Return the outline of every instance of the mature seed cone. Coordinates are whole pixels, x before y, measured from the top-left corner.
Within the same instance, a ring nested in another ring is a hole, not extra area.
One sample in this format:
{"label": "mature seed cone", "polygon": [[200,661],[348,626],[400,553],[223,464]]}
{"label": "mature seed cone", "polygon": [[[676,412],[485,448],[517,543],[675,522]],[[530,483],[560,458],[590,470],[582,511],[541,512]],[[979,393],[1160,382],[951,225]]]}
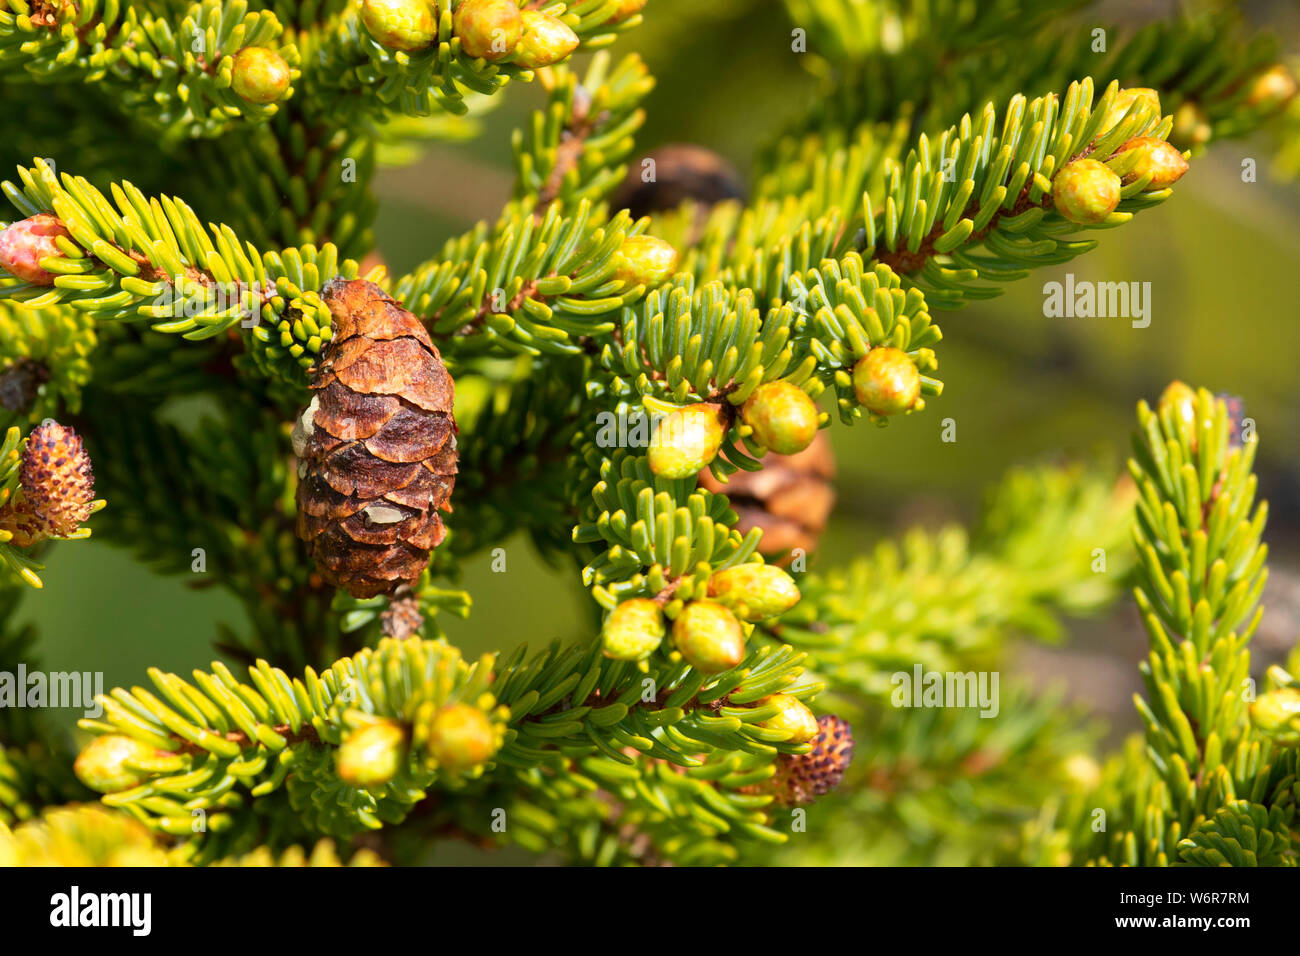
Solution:
{"label": "mature seed cone", "polygon": [[763,531],[758,550],[778,565],[789,566],[795,547],[808,554],[814,551],[834,504],[835,494],[830,482],[836,471],[829,440],[821,430],[807,449],[794,455],[767,454],[762,459],[763,469],[753,472],[740,471],[730,476],[727,484],[721,484],[707,468],[699,474],[699,485],[714,493],[726,494],[738,516],[737,528],[744,534],[756,526]]}
{"label": "mature seed cone", "polygon": [[416,581],[446,532],[437,511],[447,511],[457,469],[456,425],[452,416],[454,384],[422,324],[373,283],[335,279],[321,293],[333,316],[334,337],[309,385],[316,393],[294,430],[294,448],[300,460],[297,530],[325,580],[359,598],[388,594]]}
{"label": "mature seed cone", "polygon": [[852,758],[854,749],[854,739],[848,722],[834,715],[824,715],[817,720],[819,731],[811,741],[813,748],[809,753],[796,755],[783,754],[777,758],[775,776],[755,788],[775,795],[777,803],[786,806],[805,805],[835,789],[840,784]]}
{"label": "mature seed cone", "polygon": [[[631,164],[627,176],[611,200],[612,209],[628,208],[634,219],[660,211],[675,209],[688,200],[694,200],[707,209],[725,200],[745,198],[746,191],[733,167],[720,155],[710,150],[689,144],[671,144],[651,152]],[[646,158],[654,161],[654,179],[647,182]]]}
{"label": "mature seed cone", "polygon": [[90,515],[94,497],[94,479],[90,459],[75,431],[48,418],[28,436],[19,468],[20,495],[0,510],[0,529],[12,532],[14,545],[27,547],[45,538],[71,535]]}

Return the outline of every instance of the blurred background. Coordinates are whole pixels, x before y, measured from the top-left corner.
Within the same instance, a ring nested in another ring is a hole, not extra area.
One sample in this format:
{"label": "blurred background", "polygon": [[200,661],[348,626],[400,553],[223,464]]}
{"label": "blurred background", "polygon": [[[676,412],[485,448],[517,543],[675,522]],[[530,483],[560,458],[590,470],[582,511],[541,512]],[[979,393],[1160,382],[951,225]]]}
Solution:
{"label": "blurred background", "polygon": [[[817,557],[818,565],[834,564],[909,525],[971,520],[989,486],[1014,464],[1080,458],[1109,458],[1119,474],[1139,398],[1154,400],[1172,378],[1241,396],[1260,437],[1259,476],[1271,509],[1268,531],[1274,573],[1265,597],[1265,626],[1256,641],[1256,667],[1277,658],[1298,633],[1300,502],[1300,328],[1296,262],[1300,257],[1300,186],[1274,180],[1264,140],[1221,142],[1193,166],[1170,201],[1103,238],[1100,249],[1060,269],[1033,274],[1002,297],[958,312],[935,313],[945,337],[938,351],[946,391],[923,412],[887,427],[833,428],[839,506]],[[778,0],[650,0],[645,23],[614,48],[638,50],[658,81],[639,142],[641,152],[669,142],[693,142],[717,150],[746,175],[756,150],[815,97],[816,83],[788,53],[790,22]],[[48,553],[44,599],[24,602],[19,616],[40,626],[44,669],[103,670],[106,687],[141,683],[149,665],[186,673],[212,659],[213,620],[239,621],[242,610],[219,589],[194,590],[185,579],[160,577],[95,539]],[[419,162],[379,174],[378,250],[396,276],[434,254],[445,238],[498,213],[513,184],[510,131],[544,100],[541,89],[520,85],[501,96],[473,142],[433,146]],[[464,584],[476,600],[470,618],[445,621],[450,638],[470,654],[577,635],[588,619],[575,574],[545,567],[522,536],[509,544],[506,574],[493,574],[486,558],[466,568]],[[1025,647],[1018,664],[1045,678],[1066,679],[1070,692],[1108,720],[1113,737],[1138,727],[1130,696],[1140,687],[1136,665],[1147,645],[1129,601],[1110,616],[1073,625],[1072,641],[1060,648]],[[1126,319],[1043,317],[1043,284],[1071,272],[1080,280],[1151,282],[1151,326],[1135,330]],[[1252,19],[1283,34],[1284,50],[1300,49],[1300,5],[1290,1],[1246,5]],[[1140,22],[1167,9],[1168,4],[1121,2],[1103,6],[1100,22]],[[1239,169],[1244,157],[1258,159],[1259,182],[1242,183]],[[957,422],[957,442],[939,440],[944,418]]]}

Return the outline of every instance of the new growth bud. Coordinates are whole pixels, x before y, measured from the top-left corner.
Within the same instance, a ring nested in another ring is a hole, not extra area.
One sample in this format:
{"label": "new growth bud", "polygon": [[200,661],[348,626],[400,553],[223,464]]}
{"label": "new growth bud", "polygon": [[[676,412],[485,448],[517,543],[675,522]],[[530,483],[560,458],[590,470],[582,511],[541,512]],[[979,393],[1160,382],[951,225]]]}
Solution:
{"label": "new growth bud", "polygon": [[429,46],[436,40],[438,32],[438,7],[432,0],[364,0],[361,12],[362,20],[367,30],[377,43],[389,49],[410,52],[421,50]]}
{"label": "new growth bud", "polygon": [[1196,391],[1178,379],[1168,385],[1160,397],[1157,409],[1162,416],[1167,412],[1172,413],[1175,422],[1190,433],[1191,448],[1196,449],[1198,442],[1198,430],[1196,426],[1198,416]]}
{"label": "new growth bud", "polygon": [[731,609],[745,621],[755,622],[784,613],[796,605],[801,597],[799,589],[788,573],[777,566],[749,563],[715,572],[709,579],[707,597]]}
{"label": "new growth bud", "polygon": [[232,87],[238,96],[248,102],[259,104],[269,104],[282,98],[290,86],[291,78],[290,67],[277,51],[255,46],[242,48],[235,56],[232,78]]}
{"label": "new growth bud", "polygon": [[726,607],[711,601],[695,601],[685,606],[673,624],[674,644],[688,664],[704,674],[720,673],[735,667],[744,659],[745,641],[741,624]]}
{"label": "new growth bud", "polygon": [[655,475],[671,479],[682,479],[692,476],[711,463],[716,456],[726,435],[729,425],[728,417],[719,404],[712,403],[700,403],[678,409],[666,415],[658,422],[648,455],[648,462]]}
{"label": "new growth bud", "polygon": [[1120,201],[1122,184],[1119,176],[1105,165],[1095,160],[1084,158],[1067,164],[1053,179],[1053,200],[1056,210],[1068,220],[1081,224],[1094,224],[1102,222],[1115,210]]}
{"label": "new growth bud", "polygon": [[53,286],[55,275],[40,268],[39,264],[42,259],[64,255],[55,241],[60,237],[70,235],[56,215],[39,214],[28,219],[14,223],[0,231],[0,268],[28,283],[41,286]]}
{"label": "new growth bud", "polygon": [[619,4],[615,12],[607,22],[610,24],[616,24],[625,21],[638,13],[646,7],[648,0],[620,0]]}
{"label": "new growth bud", "polygon": [[462,51],[468,56],[493,61],[503,59],[514,52],[523,34],[524,22],[515,0],[464,0],[455,10],[453,24],[454,33],[460,38]]}
{"label": "new growth bud", "polygon": [[775,715],[761,722],[760,726],[770,730],[788,733],[787,743],[800,744],[810,741],[818,734],[820,728],[816,717],[807,706],[795,697],[785,694],[774,694],[759,701],[757,706],[774,705],[779,709]]}
{"label": "new growth bud", "polygon": [[810,445],[818,430],[819,416],[815,403],[804,390],[787,381],[772,381],[761,386],[745,401],[741,411],[742,419],[754,429],[756,439],[767,448],[779,454],[788,455],[802,451]]}
{"label": "new growth bud", "polygon": [[1203,145],[1209,141],[1212,135],[1212,129],[1204,112],[1193,101],[1186,101],[1174,112],[1171,139],[1187,148],[1191,148]]}
{"label": "new growth bud", "polygon": [[432,722],[428,744],[429,751],[440,767],[455,771],[472,769],[486,762],[496,752],[497,742],[495,733],[489,717],[479,708],[464,704],[455,704],[441,709],[436,713]]}
{"label": "new growth bud", "polygon": [[921,390],[921,376],[916,364],[908,354],[894,347],[879,347],[873,349],[855,364],[853,371],[853,386],[858,401],[871,412],[884,416],[899,414],[912,408],[919,399]]}
{"label": "new growth bud", "polygon": [[1158,119],[1161,115],[1161,106],[1158,91],[1148,88],[1130,88],[1119,90],[1115,99],[1111,105],[1098,132],[1104,133],[1114,128],[1124,117],[1132,105],[1136,102],[1142,102],[1149,106],[1153,112],[1154,117]]}
{"label": "new growth bud", "polygon": [[523,32],[513,56],[514,62],[527,69],[535,69],[551,65],[568,57],[579,46],[579,39],[576,33],[558,18],[532,10],[525,10],[521,12]]}
{"label": "new growth bud", "polygon": [[612,257],[615,267],[613,278],[631,286],[642,285],[654,287],[668,280],[672,275],[678,260],[677,250],[669,243],[656,237],[642,235],[627,238]]}
{"label": "new growth bud", "polygon": [[403,727],[393,721],[382,721],[361,727],[347,737],[336,753],[336,765],[340,778],[349,786],[362,789],[378,787],[388,783],[397,775],[406,759],[407,749],[407,733]]}
{"label": "new growth bud", "polygon": [[607,657],[615,660],[638,661],[648,658],[660,645],[666,632],[661,609],[654,600],[647,598],[632,598],[621,603],[612,610],[606,620],[602,634],[603,653]]}
{"label": "new growth bud", "polygon": [[1263,106],[1270,111],[1277,110],[1297,94],[1297,81],[1290,71],[1280,65],[1274,65],[1262,74],[1255,80],[1245,102],[1251,106]]}
{"label": "new growth bud", "polygon": [[1253,726],[1282,746],[1300,746],[1300,688],[1284,687],[1263,694],[1251,704],[1249,711]]}
{"label": "new growth bud", "polygon": [[74,763],[74,771],[79,780],[91,789],[101,793],[115,793],[138,786],[150,775],[147,771],[136,769],[130,765],[146,762],[154,756],[155,749],[142,742],[124,735],[107,735],[97,737],[79,754]]}
{"label": "new growth bud", "polygon": [[1188,162],[1176,148],[1166,141],[1153,137],[1143,136],[1128,140],[1116,150],[1117,154],[1132,150],[1138,150],[1138,157],[1135,167],[1123,178],[1126,183],[1151,175],[1150,183],[1144,188],[1148,191],[1166,188],[1181,178],[1189,168]]}

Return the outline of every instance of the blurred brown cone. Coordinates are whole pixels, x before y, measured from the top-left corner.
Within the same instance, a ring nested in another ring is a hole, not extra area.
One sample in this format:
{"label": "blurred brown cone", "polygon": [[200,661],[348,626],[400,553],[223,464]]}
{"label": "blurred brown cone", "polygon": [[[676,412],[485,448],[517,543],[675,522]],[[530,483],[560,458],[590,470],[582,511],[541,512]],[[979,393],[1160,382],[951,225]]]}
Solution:
{"label": "blurred brown cone", "polygon": [[697,218],[703,220],[713,206],[726,200],[746,198],[746,190],[737,172],[724,157],[708,149],[690,144],[670,144],[639,157],[631,163],[625,179],[611,198],[612,210],[628,209],[634,220],[658,212],[676,209],[688,200],[698,203]]}
{"label": "blurred brown cone", "polygon": [[835,502],[835,495],[831,482],[835,474],[835,464],[829,440],[823,429],[805,451],[787,456],[769,453],[762,458],[764,468],[756,472],[739,471],[722,485],[707,468],[699,473],[699,485],[712,492],[727,495],[739,519],[737,527],[743,534],[756,527],[763,531],[758,550],[773,563],[788,568],[793,558],[793,549],[800,549],[806,554],[814,552]]}

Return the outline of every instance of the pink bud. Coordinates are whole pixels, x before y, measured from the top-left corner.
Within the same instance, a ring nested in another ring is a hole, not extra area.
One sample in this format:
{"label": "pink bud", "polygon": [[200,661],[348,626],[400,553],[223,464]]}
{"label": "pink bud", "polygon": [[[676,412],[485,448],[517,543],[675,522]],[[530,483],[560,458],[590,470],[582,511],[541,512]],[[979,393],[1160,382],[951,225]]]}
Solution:
{"label": "pink bud", "polygon": [[29,283],[46,286],[54,285],[55,275],[40,268],[39,263],[43,258],[63,255],[56,242],[57,237],[70,235],[58,217],[48,214],[39,214],[28,219],[14,223],[0,231],[0,268]]}

